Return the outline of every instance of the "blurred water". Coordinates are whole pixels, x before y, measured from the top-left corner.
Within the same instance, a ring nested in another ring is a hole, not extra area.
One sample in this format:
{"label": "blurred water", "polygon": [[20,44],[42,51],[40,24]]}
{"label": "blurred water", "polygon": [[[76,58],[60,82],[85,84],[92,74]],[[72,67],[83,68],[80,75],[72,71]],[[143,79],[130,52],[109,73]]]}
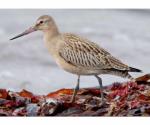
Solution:
{"label": "blurred water", "polygon": [[[23,31],[34,23],[37,18],[43,14],[47,14],[53,16],[58,26],[62,32],[70,32],[78,34],[98,43],[105,48],[115,56],[131,66],[142,69],[144,72],[143,74],[150,72],[150,60],[149,56],[150,52],[150,10],[60,10],[19,10],[6,10],[0,10],[0,38],[1,36],[0,45],[0,88],[5,88],[13,90],[18,91],[22,89],[26,89],[39,94],[44,94],[57,89],[62,88],[71,88],[75,86],[77,77],[62,70],[58,68],[52,59],[43,43],[42,32],[37,32],[21,38],[14,41],[9,41],[9,37],[10,38],[19,33]],[[91,76],[81,77],[81,87],[86,87],[97,86],[98,84],[95,78]],[[118,77],[106,75],[108,76],[102,76],[104,85],[106,85],[111,83],[115,81],[123,81],[125,80]],[[133,74],[133,76],[137,76],[142,74]]]}

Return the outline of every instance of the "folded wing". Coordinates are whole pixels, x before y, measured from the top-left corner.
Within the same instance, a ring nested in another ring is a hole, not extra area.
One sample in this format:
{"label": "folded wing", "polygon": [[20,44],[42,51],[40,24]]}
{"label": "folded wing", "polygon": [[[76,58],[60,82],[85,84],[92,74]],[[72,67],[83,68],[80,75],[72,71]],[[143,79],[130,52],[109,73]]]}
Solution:
{"label": "folded wing", "polygon": [[65,41],[65,45],[61,48],[59,53],[62,58],[66,61],[72,64],[73,65],[80,67],[83,67],[95,69],[105,69],[103,70],[111,69],[127,71],[129,70],[129,68],[128,66],[124,64],[120,61],[112,56],[111,55],[111,54],[107,52],[107,51],[100,47],[96,44],[80,37],[70,34],[66,34],[64,39]]}

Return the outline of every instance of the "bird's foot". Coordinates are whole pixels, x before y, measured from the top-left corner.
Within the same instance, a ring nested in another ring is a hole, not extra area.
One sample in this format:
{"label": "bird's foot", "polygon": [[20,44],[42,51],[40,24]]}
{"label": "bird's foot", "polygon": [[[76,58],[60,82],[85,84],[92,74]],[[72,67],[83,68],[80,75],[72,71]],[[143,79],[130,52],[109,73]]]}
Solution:
{"label": "bird's foot", "polygon": [[75,102],[75,98],[76,97],[72,96],[69,102],[70,103],[74,103]]}
{"label": "bird's foot", "polygon": [[101,99],[101,101],[98,106],[101,107],[103,107],[107,104],[105,99]]}

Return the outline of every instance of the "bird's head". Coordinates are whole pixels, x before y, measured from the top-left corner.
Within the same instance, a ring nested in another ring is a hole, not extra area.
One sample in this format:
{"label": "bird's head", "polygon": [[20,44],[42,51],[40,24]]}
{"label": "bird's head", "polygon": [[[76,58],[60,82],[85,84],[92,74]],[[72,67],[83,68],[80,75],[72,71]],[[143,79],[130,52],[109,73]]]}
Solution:
{"label": "bird's head", "polygon": [[40,17],[37,19],[35,26],[34,24],[34,28],[37,30],[39,30],[44,31],[52,29],[55,25],[55,23],[52,17],[47,15],[44,15]]}
{"label": "bird's head", "polygon": [[22,33],[10,39],[11,40],[13,40],[22,36],[26,35],[35,31],[39,31],[38,30],[45,32],[48,31],[48,30],[52,32],[56,30],[57,30],[57,28],[54,21],[52,17],[47,15],[42,15],[44,16],[40,16],[37,20],[35,24],[26,30]]}

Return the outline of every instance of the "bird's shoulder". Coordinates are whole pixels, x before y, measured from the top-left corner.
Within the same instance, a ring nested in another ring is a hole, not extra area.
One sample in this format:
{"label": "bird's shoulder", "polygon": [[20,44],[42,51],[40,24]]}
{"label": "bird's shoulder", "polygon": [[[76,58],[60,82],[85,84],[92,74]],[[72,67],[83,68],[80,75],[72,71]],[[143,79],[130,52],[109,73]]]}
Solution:
{"label": "bird's shoulder", "polygon": [[97,44],[96,43],[89,40],[78,35],[70,33],[66,33],[62,36],[64,36],[64,40],[67,47],[69,47],[75,51],[82,51],[86,53],[92,53],[98,55],[96,54],[107,55],[111,54]]}

